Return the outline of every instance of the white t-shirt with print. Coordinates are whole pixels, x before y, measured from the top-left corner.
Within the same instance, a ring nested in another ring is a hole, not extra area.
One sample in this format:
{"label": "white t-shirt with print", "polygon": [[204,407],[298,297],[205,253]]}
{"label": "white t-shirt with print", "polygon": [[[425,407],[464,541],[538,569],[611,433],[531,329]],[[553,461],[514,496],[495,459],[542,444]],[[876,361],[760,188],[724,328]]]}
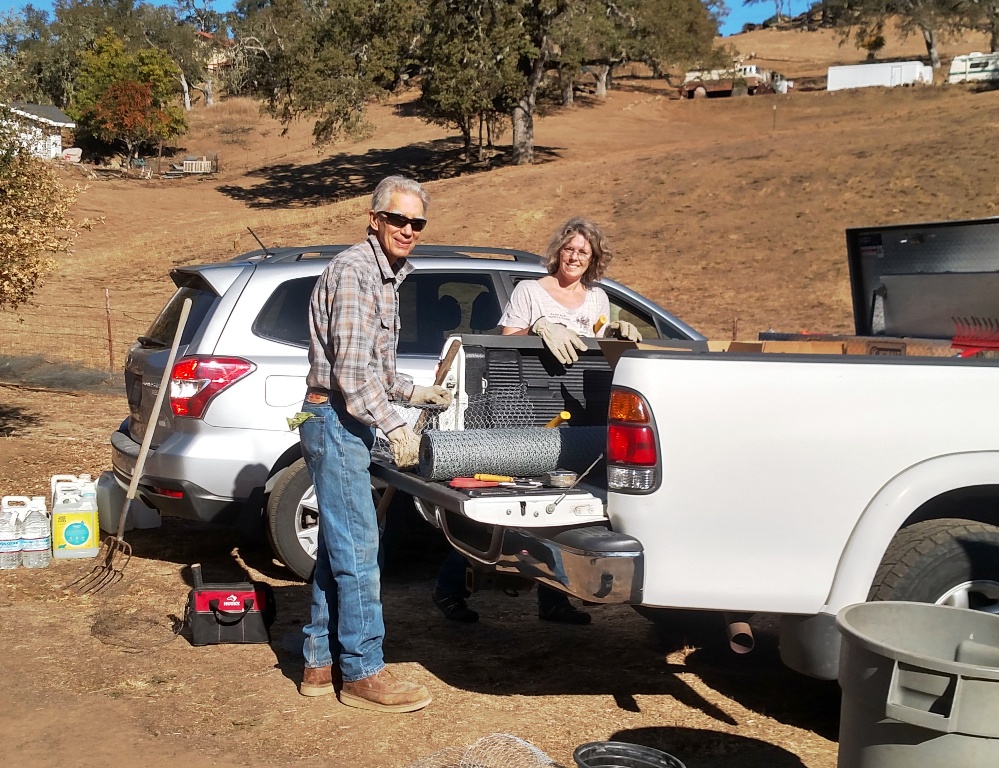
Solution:
{"label": "white t-shirt with print", "polygon": [[531,328],[542,316],[552,322],[563,325],[575,331],[582,337],[595,337],[593,327],[602,314],[606,319],[610,319],[610,305],[606,293],[598,286],[585,286],[585,300],[577,309],[570,309],[565,307],[552,298],[535,280],[521,280],[515,287],[498,325],[515,328]]}

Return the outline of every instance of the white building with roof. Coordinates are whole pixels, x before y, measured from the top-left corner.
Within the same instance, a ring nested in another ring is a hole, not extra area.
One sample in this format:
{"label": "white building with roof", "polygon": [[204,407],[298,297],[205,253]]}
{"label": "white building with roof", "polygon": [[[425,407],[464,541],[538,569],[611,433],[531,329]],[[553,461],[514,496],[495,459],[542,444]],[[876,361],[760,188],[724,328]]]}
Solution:
{"label": "white building with roof", "polygon": [[21,139],[33,155],[46,159],[55,159],[62,157],[62,129],[75,129],[76,124],[70,117],[54,106],[28,104],[14,102],[6,106],[17,120]]}

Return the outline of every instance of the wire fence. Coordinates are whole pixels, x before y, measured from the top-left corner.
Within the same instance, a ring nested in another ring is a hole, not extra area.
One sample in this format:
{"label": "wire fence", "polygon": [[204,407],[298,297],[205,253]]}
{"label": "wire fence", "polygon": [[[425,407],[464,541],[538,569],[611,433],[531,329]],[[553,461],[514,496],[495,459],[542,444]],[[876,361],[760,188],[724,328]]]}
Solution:
{"label": "wire fence", "polygon": [[149,327],[157,312],[113,307],[110,293],[105,291],[105,305],[89,304],[25,305],[13,311],[0,312],[0,356],[40,356],[53,363],[68,363],[115,373],[122,372],[129,346]]}

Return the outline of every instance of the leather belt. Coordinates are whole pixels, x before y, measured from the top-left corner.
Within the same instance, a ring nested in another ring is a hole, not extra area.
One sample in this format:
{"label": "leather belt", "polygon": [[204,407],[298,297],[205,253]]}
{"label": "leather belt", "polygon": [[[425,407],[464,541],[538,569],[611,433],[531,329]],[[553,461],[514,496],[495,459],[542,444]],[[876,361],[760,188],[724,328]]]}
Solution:
{"label": "leather belt", "polygon": [[306,402],[313,404],[322,404],[329,401],[332,393],[328,390],[315,387],[308,387],[306,395]]}

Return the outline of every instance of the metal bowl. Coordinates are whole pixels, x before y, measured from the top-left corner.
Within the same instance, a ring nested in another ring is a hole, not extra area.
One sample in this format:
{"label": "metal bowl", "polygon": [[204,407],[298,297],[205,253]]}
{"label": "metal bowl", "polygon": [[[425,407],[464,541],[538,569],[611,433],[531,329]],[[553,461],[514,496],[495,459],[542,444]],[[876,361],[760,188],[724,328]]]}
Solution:
{"label": "metal bowl", "polygon": [[558,469],[542,474],[542,481],[546,486],[554,488],[566,488],[572,485],[577,479],[577,473],[571,471]]}

